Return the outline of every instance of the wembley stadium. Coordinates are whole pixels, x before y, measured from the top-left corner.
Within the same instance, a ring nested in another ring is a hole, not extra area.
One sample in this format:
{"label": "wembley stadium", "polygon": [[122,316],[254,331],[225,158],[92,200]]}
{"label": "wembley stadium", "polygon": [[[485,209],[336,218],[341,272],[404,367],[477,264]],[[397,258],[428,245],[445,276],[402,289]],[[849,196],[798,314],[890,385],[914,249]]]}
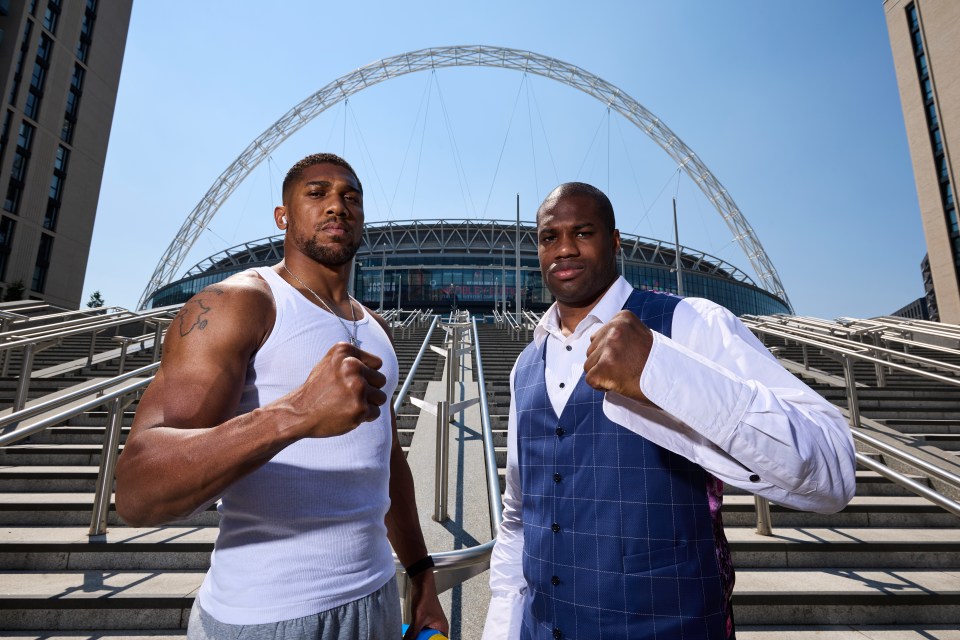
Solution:
{"label": "wembley stadium", "polygon": [[[367,307],[446,310],[455,306],[481,314],[497,308],[513,312],[518,298],[521,308],[537,312],[546,309],[554,300],[543,284],[538,263],[535,226],[531,223],[500,220],[480,221],[446,219],[368,223],[356,257],[350,292]],[[678,293],[678,279],[684,295],[710,298],[738,315],[790,313],[788,302],[758,286],[746,273],[723,260],[688,247],[680,248],[680,279],[677,273],[676,247],[668,242],[622,233],[619,269],[636,288]],[[146,305],[151,308],[182,303],[203,288],[248,268],[275,264],[283,258],[283,234],[234,246],[207,258],[190,268],[181,278],[154,291]]]}

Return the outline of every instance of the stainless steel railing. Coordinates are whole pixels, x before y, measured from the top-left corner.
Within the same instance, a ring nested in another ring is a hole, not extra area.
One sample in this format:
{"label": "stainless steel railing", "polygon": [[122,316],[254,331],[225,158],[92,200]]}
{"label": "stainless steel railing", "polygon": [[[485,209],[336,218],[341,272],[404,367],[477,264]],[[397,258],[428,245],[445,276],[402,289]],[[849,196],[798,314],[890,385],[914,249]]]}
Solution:
{"label": "stainless steel railing", "polygon": [[[813,335],[804,330],[786,330],[781,327],[757,321],[751,318],[746,320],[747,326],[761,338],[774,337],[800,345],[803,349],[803,367],[809,369],[806,349],[811,347],[841,364],[844,374],[844,384],[833,383],[828,377],[826,382],[845,387],[848,406],[847,411],[854,439],[875,449],[899,463],[916,469],[922,473],[933,477],[960,491],[960,477],[926,461],[905,449],[906,445],[894,446],[866,432],[862,427],[858,398],[858,384],[853,366],[854,362],[870,363],[876,367],[878,383],[883,382],[885,369],[895,370],[952,386],[960,386],[960,378],[954,378],[879,357],[878,347],[865,347],[857,343],[841,343],[836,339]],[[960,515],[960,503],[934,489],[917,482],[892,468],[861,453],[856,453],[857,462],[956,515]],[[928,363],[930,359],[917,357],[914,361],[918,365]],[[778,357],[785,360],[781,352]],[[903,352],[895,352],[902,357]]]}

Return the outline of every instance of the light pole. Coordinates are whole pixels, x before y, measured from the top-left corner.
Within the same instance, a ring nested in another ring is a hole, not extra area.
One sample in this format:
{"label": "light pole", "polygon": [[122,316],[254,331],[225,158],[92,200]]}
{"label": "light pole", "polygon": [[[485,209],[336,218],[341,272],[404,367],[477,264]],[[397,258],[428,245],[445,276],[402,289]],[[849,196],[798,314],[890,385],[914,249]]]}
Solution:
{"label": "light pole", "polygon": [[384,299],[385,277],[385,261],[386,243],[384,242],[382,246],[382,265],[381,269],[380,292],[380,296],[379,311],[383,312],[384,306]]}
{"label": "light pole", "polygon": [[401,283],[402,275],[399,273],[396,274],[397,286],[397,317],[399,322],[399,316],[401,308]]}
{"label": "light pole", "polygon": [[506,315],[507,311],[506,297],[505,292],[506,288],[505,267],[505,246],[501,244],[501,302],[503,309],[503,314]]}

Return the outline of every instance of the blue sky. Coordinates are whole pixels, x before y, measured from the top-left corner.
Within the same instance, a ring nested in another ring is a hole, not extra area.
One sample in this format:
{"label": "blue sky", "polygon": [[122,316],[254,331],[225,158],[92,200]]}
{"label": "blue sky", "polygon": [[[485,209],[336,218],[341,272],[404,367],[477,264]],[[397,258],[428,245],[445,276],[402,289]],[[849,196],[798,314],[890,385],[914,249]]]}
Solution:
{"label": "blue sky", "polygon": [[[798,313],[824,318],[887,314],[923,294],[919,267],[925,248],[881,0],[774,2],[768,0],[595,2],[483,2],[351,3],[170,0],[162,3],[135,2],[84,291],[100,290],[108,303],[132,308],[185,218],[222,172],[247,145],[291,107],[331,81],[375,60],[426,47],[477,44],[525,49],[576,65],[620,88],[662,120],[698,155],[737,203],[772,260]],[[677,197],[681,242],[752,272],[750,264],[709,202],[645,134],[592,98],[553,80],[501,69],[459,68],[412,74],[374,86],[327,110],[290,138],[250,174],[221,209],[182,265],[181,272],[215,252],[276,233],[271,217],[284,171],[300,157],[323,149],[346,155],[365,181],[367,220],[447,218],[512,218],[518,192],[523,219],[531,219],[539,201],[556,183],[576,179],[595,184],[611,194],[621,231],[672,240],[671,198]]]}

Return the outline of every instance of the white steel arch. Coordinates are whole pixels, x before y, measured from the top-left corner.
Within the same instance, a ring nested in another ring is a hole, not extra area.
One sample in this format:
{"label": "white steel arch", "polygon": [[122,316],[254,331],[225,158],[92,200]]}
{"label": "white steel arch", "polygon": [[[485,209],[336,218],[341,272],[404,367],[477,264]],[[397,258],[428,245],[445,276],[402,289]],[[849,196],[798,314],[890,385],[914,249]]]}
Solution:
{"label": "white steel arch", "polygon": [[664,150],[699,187],[720,214],[756,272],[762,287],[782,299],[793,310],[776,270],[749,224],[723,186],[685,143],[660,120],[634,99],[613,85],[586,70],[553,58],[524,50],[478,45],[429,48],[405,53],[368,64],[331,82],[292,108],[246,147],[218,178],[188,216],[158,264],[137,305],[142,309],[152,293],[170,282],[196,240],[223,203],[252,170],[286,139],[327,109],[361,90],[389,79],[414,72],[438,68],[470,66],[497,67],[531,73],[558,81],[592,96],[620,114],[641,129]]}

